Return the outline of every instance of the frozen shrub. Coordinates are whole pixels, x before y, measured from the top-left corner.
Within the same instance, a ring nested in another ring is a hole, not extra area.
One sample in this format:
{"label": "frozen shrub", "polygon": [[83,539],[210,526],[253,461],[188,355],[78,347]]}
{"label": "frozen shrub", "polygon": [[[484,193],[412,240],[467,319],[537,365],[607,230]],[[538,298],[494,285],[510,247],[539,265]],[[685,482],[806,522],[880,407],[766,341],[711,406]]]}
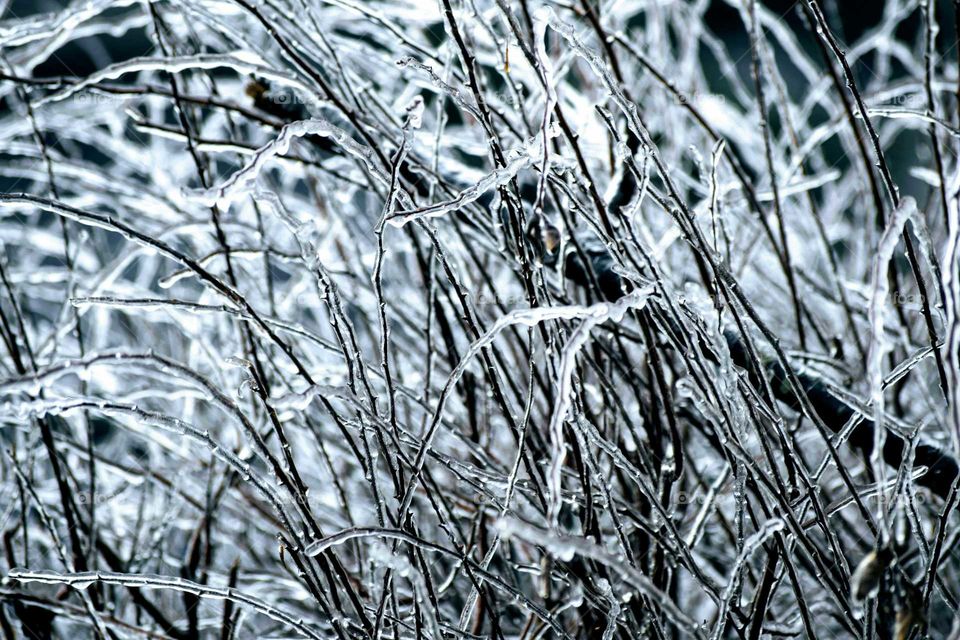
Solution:
{"label": "frozen shrub", "polygon": [[0,2],[0,364],[1,626],[7,637],[338,638],[863,638],[958,637],[957,464],[960,430],[960,97],[954,7],[928,0],[845,3],[838,0],[653,2],[504,0],[85,0],[60,4]]}

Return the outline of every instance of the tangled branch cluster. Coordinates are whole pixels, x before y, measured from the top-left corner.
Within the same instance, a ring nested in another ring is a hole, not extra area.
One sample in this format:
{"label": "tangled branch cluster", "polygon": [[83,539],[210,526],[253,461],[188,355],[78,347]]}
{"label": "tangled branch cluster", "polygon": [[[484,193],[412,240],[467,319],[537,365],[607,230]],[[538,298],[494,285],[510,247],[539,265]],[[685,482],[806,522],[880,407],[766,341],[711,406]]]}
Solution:
{"label": "tangled branch cluster", "polygon": [[[846,34],[840,0],[800,0],[784,12],[757,0],[666,2],[498,0],[76,0],[52,11],[18,15],[21,3],[0,2],[0,437],[1,627],[6,637],[189,638],[875,638],[958,638],[957,487],[960,446],[960,115],[955,10],[933,0],[886,0],[880,21],[862,34]],[[70,71],[81,54],[91,69]]]}

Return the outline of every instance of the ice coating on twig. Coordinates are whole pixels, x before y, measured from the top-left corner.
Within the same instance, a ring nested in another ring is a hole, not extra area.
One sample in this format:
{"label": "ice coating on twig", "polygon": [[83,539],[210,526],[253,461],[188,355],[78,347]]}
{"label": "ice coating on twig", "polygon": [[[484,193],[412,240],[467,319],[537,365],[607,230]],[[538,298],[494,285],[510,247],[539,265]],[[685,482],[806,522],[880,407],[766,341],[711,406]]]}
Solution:
{"label": "ice coating on twig", "polygon": [[443,216],[479,199],[483,195],[505,185],[515,178],[523,170],[538,162],[542,157],[542,140],[549,138],[549,135],[540,134],[527,142],[524,146],[511,152],[506,165],[488,174],[475,184],[463,190],[454,199],[412,210],[405,210],[394,212],[386,218],[386,222],[396,227],[402,227],[412,221]]}

